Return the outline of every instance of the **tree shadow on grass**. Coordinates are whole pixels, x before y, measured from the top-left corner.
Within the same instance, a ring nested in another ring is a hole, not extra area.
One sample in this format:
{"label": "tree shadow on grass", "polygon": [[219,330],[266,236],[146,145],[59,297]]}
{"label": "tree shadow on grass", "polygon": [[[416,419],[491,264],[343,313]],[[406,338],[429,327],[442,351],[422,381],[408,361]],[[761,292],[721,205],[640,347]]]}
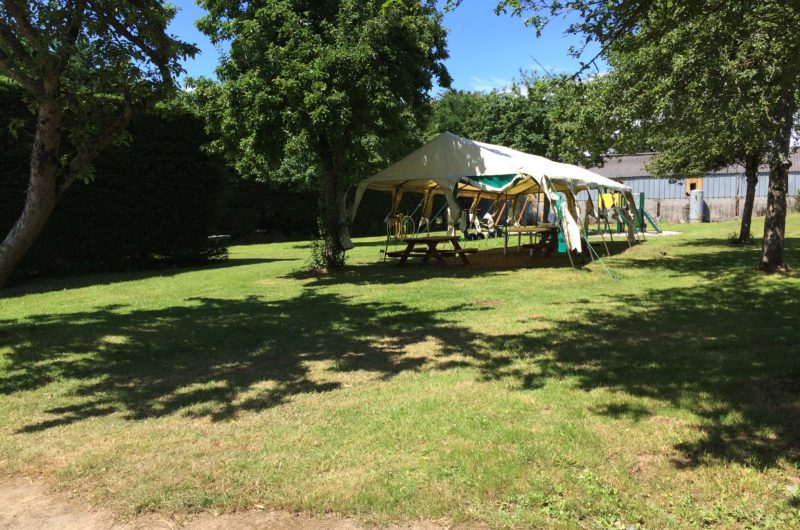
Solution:
{"label": "tree shadow on grass", "polygon": [[[761,257],[761,245],[755,242],[747,244],[734,244],[723,238],[699,238],[681,242],[681,248],[690,249],[689,253],[670,251],[659,257],[632,259],[629,265],[650,270],[665,269],[681,274],[700,275],[709,278],[716,278],[721,275],[742,277],[754,275]],[[785,238],[784,249],[786,262],[795,267],[800,267],[800,238]]]}
{"label": "tree shadow on grass", "polygon": [[[736,462],[761,468],[775,466],[781,458],[800,464],[800,321],[800,282],[789,280],[768,290],[754,283],[743,283],[732,277],[689,289],[672,288],[649,291],[581,307],[567,319],[551,320],[551,328],[535,333],[497,337],[488,345],[492,349],[509,351],[513,361],[500,374],[518,366],[534,367],[541,377],[574,378],[578,388],[587,391],[602,387],[628,396],[652,398],[700,416],[699,435],[676,444],[675,466],[691,467],[719,461]],[[638,421],[650,413],[641,407],[614,403],[592,411],[611,418],[628,417]],[[611,310],[600,307],[616,301],[619,305]]]}
{"label": "tree shadow on grass", "polygon": [[[24,320],[0,322],[0,346],[9,350],[0,380],[0,394],[37,390],[56,380],[74,380],[74,393],[47,410],[48,416],[18,427],[18,433],[37,431],[116,413],[132,421],[177,413],[224,421],[242,411],[258,411],[284,403],[299,395],[334,390],[352,377],[388,379],[403,372],[473,366],[483,380],[510,380],[521,391],[541,387],[548,378],[573,381],[577,391],[609,389],[621,397],[589,411],[605,418],[644,421],[652,412],[624,397],[645,397],[697,415],[700,423],[675,444],[674,466],[691,467],[730,461],[761,468],[800,463],[800,282],[792,278],[781,282],[741,281],[740,276],[719,274],[689,288],[660,288],[598,300],[576,301],[563,319],[536,314],[537,326],[506,335],[483,334],[465,324],[464,311],[486,311],[487,318],[501,317],[501,309],[470,304],[432,312],[397,303],[368,302],[308,289],[296,298],[274,302],[255,297],[240,300],[192,299],[185,306],[143,311],[118,305],[82,313],[34,316]],[[330,283],[367,283],[371,282],[332,275]],[[694,264],[674,268],[690,274]],[[488,274],[463,267],[463,274]],[[715,252],[707,252],[704,259],[714,262]]]}
{"label": "tree shadow on grass", "polygon": [[123,272],[111,272],[95,274],[87,274],[69,277],[47,278],[35,279],[5,288],[0,290],[0,299],[14,298],[31,294],[35,294],[100,285],[105,285],[158,277],[170,277],[186,273],[252,265],[262,265],[276,262],[299,261],[298,259],[274,258],[229,258],[188,267],[184,265],[164,265],[158,268]]}
{"label": "tree shadow on grass", "polygon": [[[478,336],[465,327],[439,320],[436,314],[396,304],[356,303],[343,296],[306,293],[290,300],[266,301],[254,296],[243,300],[191,299],[188,306],[151,310],[137,310],[117,305],[82,313],[33,316],[22,321],[0,321],[0,346],[11,349],[0,376],[0,395],[38,389],[56,380],[76,380],[71,403],[46,410],[51,417],[20,427],[20,432],[36,431],[118,412],[132,420],[169,415],[179,411],[222,421],[244,410],[258,410],[276,406],[299,394],[330,391],[340,386],[343,372],[363,372],[380,379],[448,360],[455,353],[481,358]],[[433,357],[417,350],[407,353],[406,348],[421,343],[437,343],[437,352]]]}
{"label": "tree shadow on grass", "polygon": [[[432,279],[447,278],[463,279],[484,278],[497,275],[507,275],[519,270],[527,269],[532,270],[545,269],[569,271],[573,266],[566,254],[556,254],[549,256],[536,255],[532,257],[524,251],[517,254],[515,248],[510,248],[508,255],[504,257],[502,248],[482,250],[469,256],[469,265],[462,264],[457,258],[446,258],[446,266],[438,266],[434,258],[423,264],[419,258],[412,258],[403,266],[399,266],[398,259],[394,258],[383,262],[349,265],[340,270],[335,270],[322,274],[312,271],[298,270],[288,274],[288,278],[309,281],[308,286],[325,286],[346,284],[357,285],[375,285],[404,284]],[[577,272],[581,273],[590,262],[588,255],[584,257],[575,257],[574,264]],[[618,242],[610,245],[612,255],[623,252],[629,248],[626,243]]]}

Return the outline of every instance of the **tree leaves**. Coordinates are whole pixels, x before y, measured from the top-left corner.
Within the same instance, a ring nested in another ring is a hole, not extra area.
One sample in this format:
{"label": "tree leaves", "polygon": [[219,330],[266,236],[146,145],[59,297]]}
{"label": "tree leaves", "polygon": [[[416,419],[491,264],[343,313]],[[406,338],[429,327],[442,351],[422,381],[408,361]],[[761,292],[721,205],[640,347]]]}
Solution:
{"label": "tree leaves", "polygon": [[434,78],[444,87],[451,81],[442,61],[447,57],[445,31],[433,2],[341,0],[321,3],[296,0],[255,1],[244,5],[226,0],[207,0],[202,3],[210,13],[197,25],[215,41],[230,40],[230,52],[218,67],[219,85],[206,81],[195,81],[211,129],[220,136],[213,148],[227,154],[242,174],[278,180],[306,182],[312,174],[320,177],[334,166],[351,182],[364,177],[397,154],[397,146],[408,146],[426,111]]}

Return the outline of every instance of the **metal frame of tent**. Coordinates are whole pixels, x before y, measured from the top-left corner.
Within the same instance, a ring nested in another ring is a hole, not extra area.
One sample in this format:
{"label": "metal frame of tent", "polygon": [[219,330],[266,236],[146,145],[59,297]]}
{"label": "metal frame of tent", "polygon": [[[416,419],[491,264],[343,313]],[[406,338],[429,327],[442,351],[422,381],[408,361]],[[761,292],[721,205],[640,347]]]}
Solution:
{"label": "metal frame of tent", "polygon": [[[511,196],[506,192],[502,194],[478,191],[470,191],[464,194],[457,193],[456,198],[472,197],[470,207],[462,210],[466,224],[464,228],[469,229],[470,223],[469,219],[474,219],[478,202],[482,199],[493,199],[492,210],[499,220],[506,212],[504,228],[508,228],[510,219],[516,224],[521,221],[528,203],[535,204],[534,208],[540,221],[546,222],[545,216],[548,210],[555,211],[557,218],[557,223],[561,228],[564,217],[564,204],[556,204],[541,188],[533,191],[527,190]],[[401,240],[406,235],[419,235],[422,231],[422,226],[426,226],[429,233],[431,219],[438,217],[447,207],[446,202],[432,218],[425,218],[426,209],[432,209],[433,198],[440,193],[435,187],[427,191],[411,214],[404,215],[403,219],[410,219],[409,225],[417,227],[413,234],[392,234],[387,228],[387,238],[383,253],[385,261],[390,240]],[[587,226],[579,220],[580,237],[586,248],[586,254],[591,261],[598,261],[609,276],[615,278],[591,243]],[[613,204],[613,211],[623,223],[632,228],[631,232],[636,233],[636,229],[622,206],[622,200],[627,201],[623,194],[619,205]],[[400,202],[405,192],[400,184],[393,192],[392,208],[386,218],[388,220],[397,215]],[[554,193],[564,194],[568,192],[573,202],[577,203],[577,191],[574,185],[554,185],[551,180],[548,185],[551,190],[560,188],[562,190]],[[613,233],[606,218],[607,231],[599,231],[607,255],[611,254],[604,237],[604,233],[608,233],[613,243]],[[575,259],[570,245],[566,245],[565,252],[573,269],[575,269]],[[585,186],[583,190],[596,189],[600,194],[607,193],[607,189]],[[422,213],[418,222],[414,217],[422,207]],[[520,206],[514,205],[523,197]],[[537,197],[535,202],[531,200],[532,195]],[[540,200],[544,208],[539,208]],[[626,238],[630,246],[630,239]]]}

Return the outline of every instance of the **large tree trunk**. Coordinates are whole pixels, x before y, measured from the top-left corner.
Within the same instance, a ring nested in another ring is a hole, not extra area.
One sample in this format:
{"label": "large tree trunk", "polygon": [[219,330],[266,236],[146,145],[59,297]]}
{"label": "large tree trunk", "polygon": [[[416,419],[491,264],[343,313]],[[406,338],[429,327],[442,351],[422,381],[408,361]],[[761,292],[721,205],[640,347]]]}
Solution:
{"label": "large tree trunk", "polygon": [[746,192],[745,201],[742,214],[739,238],[739,243],[745,243],[751,241],[751,225],[755,194],[758,181],[758,169],[760,162],[760,155],[747,155],[745,158]]}
{"label": "large tree trunk", "polygon": [[324,231],[322,235],[324,239],[324,259],[325,263],[328,268],[338,268],[344,265],[344,249],[341,244],[339,236],[340,234],[340,220],[341,216],[340,212],[341,198],[339,192],[339,179],[334,170],[325,174],[324,191],[324,201],[322,211]]}
{"label": "large tree trunk", "polygon": [[787,207],[788,170],[791,165],[789,154],[795,104],[793,90],[787,90],[783,95],[780,102],[780,121],[770,149],[769,157],[770,173],[766,215],[760,267],[763,271],[774,272],[786,271],[788,267],[784,261],[784,244],[785,222]]}
{"label": "large tree trunk", "polygon": [[29,181],[25,204],[22,213],[0,245],[0,288],[5,285],[25,255],[42,231],[56,204],[58,196],[57,185],[57,177],[62,118],[60,106],[56,100],[48,98],[41,103],[37,113],[36,131],[31,155]]}

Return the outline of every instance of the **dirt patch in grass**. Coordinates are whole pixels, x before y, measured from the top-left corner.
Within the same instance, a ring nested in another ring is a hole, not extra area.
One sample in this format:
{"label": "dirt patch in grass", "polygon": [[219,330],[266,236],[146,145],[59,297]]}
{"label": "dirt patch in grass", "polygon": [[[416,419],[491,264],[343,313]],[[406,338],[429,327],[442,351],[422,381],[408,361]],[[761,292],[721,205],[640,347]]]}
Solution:
{"label": "dirt patch in grass", "polygon": [[285,278],[264,278],[256,281],[255,284],[261,286],[287,285],[293,281]]}
{"label": "dirt patch in grass", "polygon": [[650,475],[657,464],[658,459],[654,454],[637,454],[635,463],[632,469],[633,473],[641,475]]}
{"label": "dirt patch in grass", "polygon": [[483,307],[493,307],[502,304],[503,302],[502,300],[494,299],[488,299],[486,300],[479,300],[475,302],[475,306],[476,305]]}
{"label": "dirt patch in grass", "polygon": [[[20,478],[0,479],[0,530],[40,529],[67,530],[129,530],[186,528],[196,530],[238,530],[258,528],[267,528],[297,530],[351,530],[379,527],[336,515],[327,515],[316,517],[288,512],[255,509],[237,513],[217,515],[207,512],[187,517],[175,518],[154,514],[150,514],[129,519],[119,519],[109,511],[95,509],[84,502],[63,493],[50,492],[41,482]],[[444,527],[432,523],[417,522],[407,525],[380,526],[379,528],[432,530]]]}
{"label": "dirt patch in grass", "polygon": [[686,421],[659,415],[655,415],[651,417],[650,416],[649,421],[659,425],[679,427],[683,427],[689,424]]}

